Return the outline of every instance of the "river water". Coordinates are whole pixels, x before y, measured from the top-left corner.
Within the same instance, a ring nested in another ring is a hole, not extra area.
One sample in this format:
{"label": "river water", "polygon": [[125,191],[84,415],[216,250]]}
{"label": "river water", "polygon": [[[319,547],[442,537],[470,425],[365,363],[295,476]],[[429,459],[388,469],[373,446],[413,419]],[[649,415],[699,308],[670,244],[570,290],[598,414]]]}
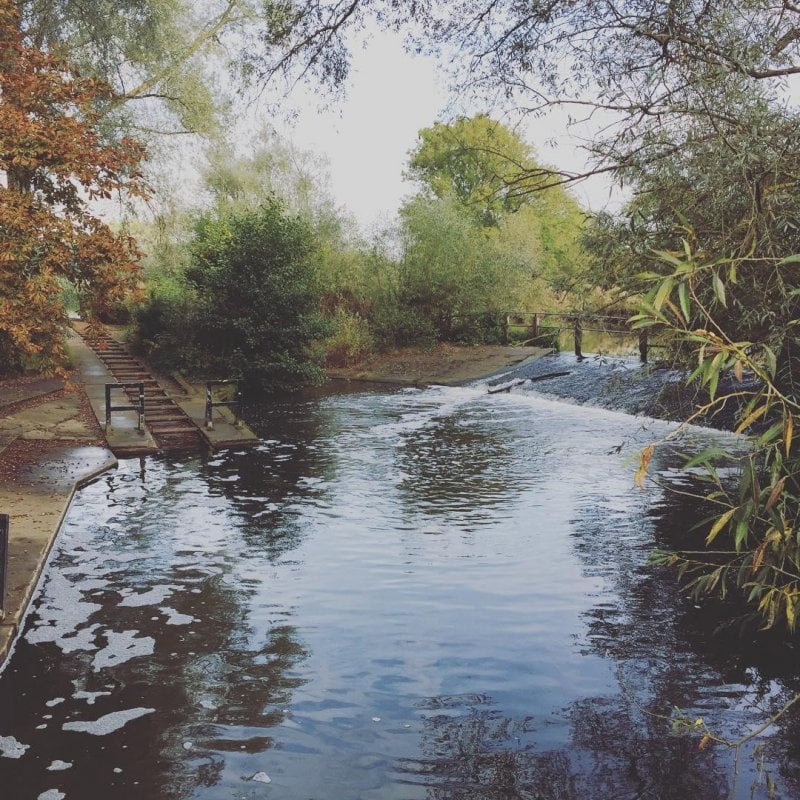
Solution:
{"label": "river water", "polygon": [[657,450],[651,470],[658,483],[639,490],[632,482],[632,454],[672,429],[667,424],[519,393],[488,395],[483,387],[345,393],[295,400],[252,411],[252,423],[264,439],[257,448],[199,457],[130,459],[79,493],[64,523],[42,590],[0,683],[0,800],[231,800],[348,800],[454,800],[767,797],[773,779],[780,798],[798,797],[798,718],[790,715],[741,750],[737,769],[733,751],[719,744],[699,749],[700,733],[673,736],[674,716],[702,720],[720,735],[735,739],[761,723],[796,691],[797,662],[790,642],[773,651],[734,636],[712,636],[714,609],[683,598],[672,577],[646,564],[653,547],[685,542],[699,511],[692,500],[669,489],[691,490],[674,451],[703,447],[727,434],[695,431]]}

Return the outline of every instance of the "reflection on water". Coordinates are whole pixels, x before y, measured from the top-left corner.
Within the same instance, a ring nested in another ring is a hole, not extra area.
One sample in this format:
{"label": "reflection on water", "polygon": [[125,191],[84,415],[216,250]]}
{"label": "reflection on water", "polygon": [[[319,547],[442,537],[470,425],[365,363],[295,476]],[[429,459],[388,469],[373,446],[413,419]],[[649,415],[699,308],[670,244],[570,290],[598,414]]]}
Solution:
{"label": "reflection on water", "polygon": [[[762,720],[795,690],[796,658],[791,646],[709,635],[718,611],[711,603],[700,609],[677,592],[671,577],[646,565],[651,548],[685,538],[699,511],[686,497],[632,487],[630,455],[666,428],[617,413],[572,407],[534,397],[492,396],[468,388],[326,396],[256,410],[252,421],[264,439],[259,448],[198,459],[133,459],[80,493],[68,516],[41,597],[0,683],[0,798],[86,799],[358,798],[388,800],[505,800],[509,798],[723,798],[767,795],[759,763],[774,776],[787,799],[798,791],[797,716],[770,730],[757,759],[752,744],[742,756],[740,782],[734,787],[732,753],[714,746],[699,751],[697,738],[670,736],[670,715],[676,706],[733,739]],[[652,468],[667,482],[680,480],[669,452],[658,451]]]}

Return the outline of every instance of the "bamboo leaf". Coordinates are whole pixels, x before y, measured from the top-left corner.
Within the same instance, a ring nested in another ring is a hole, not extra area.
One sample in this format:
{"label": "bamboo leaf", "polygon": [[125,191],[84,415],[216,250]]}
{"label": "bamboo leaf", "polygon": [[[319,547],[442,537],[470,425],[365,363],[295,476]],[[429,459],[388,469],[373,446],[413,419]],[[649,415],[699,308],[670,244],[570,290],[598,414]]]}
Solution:
{"label": "bamboo leaf", "polygon": [[746,543],[749,531],[749,526],[747,520],[739,520],[737,523],[734,538],[735,551],[740,552],[742,547]]}
{"label": "bamboo leaf", "polygon": [[688,322],[690,314],[690,304],[687,285],[685,282],[681,282],[678,287],[678,297],[681,309],[685,319]]}
{"label": "bamboo leaf", "polygon": [[726,451],[719,448],[708,448],[697,454],[685,462],[684,469],[688,469],[701,464],[706,465],[714,459],[717,459],[727,455]]}
{"label": "bamboo leaf", "polygon": [[784,432],[784,422],[779,422],[772,426],[759,437],[758,442],[761,445],[765,445],[771,442]]}
{"label": "bamboo leaf", "polygon": [[771,491],[764,509],[768,511],[774,507],[783,491],[787,476],[784,476],[774,484]]}
{"label": "bamboo leaf", "polygon": [[670,277],[663,281],[658,290],[653,301],[653,307],[659,312],[665,300],[669,297],[674,285],[674,279]]}
{"label": "bamboo leaf", "polygon": [[720,375],[719,370],[715,370],[711,375],[709,382],[709,393],[712,400],[715,398],[719,379]]}
{"label": "bamboo leaf", "polygon": [[784,426],[784,444],[786,456],[788,457],[790,453],[793,437],[793,416],[791,413],[787,413]]}
{"label": "bamboo leaf", "polygon": [[640,454],[639,462],[639,466],[635,475],[634,480],[635,484],[641,488],[644,488],[644,483],[647,473],[648,467],[652,457],[655,447],[654,445],[649,445],[644,448]]}
{"label": "bamboo leaf", "polygon": [[683,261],[672,253],[668,251],[662,251],[656,250],[655,253],[661,260],[676,266],[682,265]]}
{"label": "bamboo leaf", "polygon": [[738,508],[735,507],[730,509],[720,516],[714,524],[705,540],[706,546],[710,545],[729,521]]}
{"label": "bamboo leaf", "polygon": [[751,413],[737,426],[736,431],[738,434],[745,430],[768,411],[769,407],[769,403],[764,403],[764,404]]}
{"label": "bamboo leaf", "polygon": [[776,357],[773,351],[769,347],[765,346],[763,348],[764,355],[767,362],[767,369],[770,377],[774,379],[776,372]]}
{"label": "bamboo leaf", "polygon": [[753,557],[753,561],[751,570],[751,574],[755,574],[757,572],[763,561],[764,553],[767,546],[767,542],[763,541],[759,546],[754,553]]}
{"label": "bamboo leaf", "polygon": [[714,273],[712,279],[713,290],[718,300],[723,307],[727,307],[727,303],[725,289],[724,285],[718,274]]}

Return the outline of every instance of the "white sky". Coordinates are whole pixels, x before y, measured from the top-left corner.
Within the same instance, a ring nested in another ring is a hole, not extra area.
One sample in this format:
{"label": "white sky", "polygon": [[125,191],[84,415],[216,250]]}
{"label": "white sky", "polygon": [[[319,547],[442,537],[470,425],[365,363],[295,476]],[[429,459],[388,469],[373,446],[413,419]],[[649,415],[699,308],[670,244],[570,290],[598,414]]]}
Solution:
{"label": "white sky", "polygon": [[[387,32],[374,32],[365,48],[354,50],[352,70],[346,97],[336,110],[320,112],[310,90],[297,90],[294,99],[300,113],[291,128],[278,125],[278,131],[298,147],[327,157],[330,165],[331,191],[336,202],[354,214],[364,231],[368,231],[376,221],[394,216],[404,198],[413,193],[415,187],[401,178],[409,152],[415,145],[418,131],[443,118],[448,98],[443,74],[431,58],[410,55],[403,51],[401,37]],[[566,114],[555,114],[548,120],[529,120],[520,130],[523,138],[535,147],[541,161],[565,170],[580,171],[585,168],[585,157],[577,148],[578,138],[567,130]],[[573,187],[572,191],[582,204],[594,210],[619,207],[619,196],[604,178],[595,178]],[[472,112],[485,111],[495,118],[502,117],[502,109],[476,108]]]}

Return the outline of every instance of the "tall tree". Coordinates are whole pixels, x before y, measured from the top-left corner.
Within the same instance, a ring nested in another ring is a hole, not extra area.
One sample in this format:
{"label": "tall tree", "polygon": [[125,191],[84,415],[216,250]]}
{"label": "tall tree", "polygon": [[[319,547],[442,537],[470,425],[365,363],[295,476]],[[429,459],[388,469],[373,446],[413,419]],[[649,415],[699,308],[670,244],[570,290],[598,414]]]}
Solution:
{"label": "tall tree", "polygon": [[527,264],[527,282],[541,280],[535,288],[531,283],[528,297],[542,299],[548,288],[563,290],[576,288],[576,277],[585,262],[578,238],[586,218],[577,201],[562,187],[554,185],[548,169],[537,162],[533,148],[514,131],[484,113],[469,118],[461,117],[449,123],[436,122],[433,126],[420,131],[418,144],[410,154],[406,175],[420,183],[424,194],[456,204],[487,234],[495,238],[500,249],[515,259],[518,264]]}
{"label": "tall tree", "polygon": [[449,123],[436,122],[432,127],[419,131],[419,142],[410,155],[407,177],[420,182],[439,198],[451,197],[472,210],[488,225],[495,224],[503,214],[516,211],[523,205],[530,194],[542,186],[542,173],[547,173],[535,161],[532,148],[513,131],[485,114],[479,114],[470,118],[460,117]]}
{"label": "tall tree", "polygon": [[85,309],[96,312],[134,288],[139,277],[133,241],[117,234],[88,211],[89,200],[108,198],[117,191],[140,197],[146,193],[137,169],[145,151],[136,142],[124,138],[117,146],[104,145],[96,129],[96,104],[111,97],[109,89],[94,79],[78,77],[67,62],[26,44],[20,31],[18,12],[12,0],[0,0],[0,144],[0,170],[5,176],[5,185],[0,185],[0,237],[4,242],[0,260],[0,345],[7,368],[30,363],[42,369],[59,368],[64,362],[61,326],[67,321],[58,281],[68,280],[79,290]]}
{"label": "tall tree", "polygon": [[89,4],[76,0],[18,0],[20,31],[26,44],[70,61],[83,75],[98,78],[113,88],[114,93],[103,105],[104,123],[108,132],[135,127],[143,134],[193,131],[207,133],[214,129],[217,119],[213,77],[207,67],[214,52],[219,50],[219,36],[225,31],[232,31],[249,10],[249,4],[235,0],[215,1],[204,4],[201,11],[185,0],[96,0]]}

